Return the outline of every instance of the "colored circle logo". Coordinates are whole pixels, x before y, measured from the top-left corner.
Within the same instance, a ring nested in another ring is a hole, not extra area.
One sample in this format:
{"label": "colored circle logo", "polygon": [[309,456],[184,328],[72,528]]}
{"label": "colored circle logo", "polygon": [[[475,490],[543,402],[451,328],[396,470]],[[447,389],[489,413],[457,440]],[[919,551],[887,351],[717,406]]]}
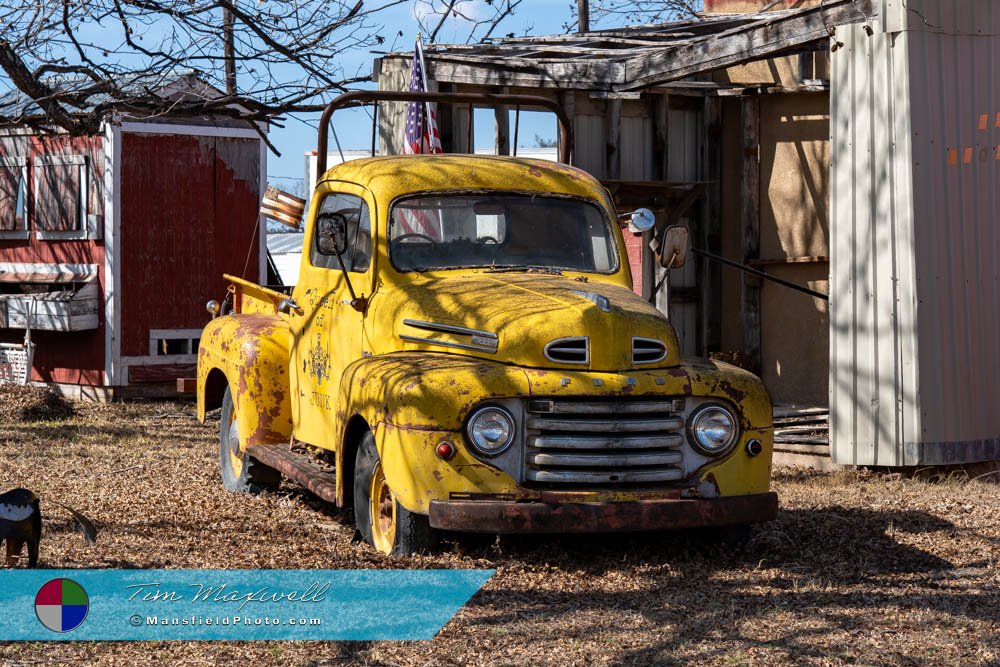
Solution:
{"label": "colored circle logo", "polygon": [[89,599],[85,590],[79,584],[72,580],[64,578],[58,578],[49,581],[40,588],[35,598],[35,611],[40,622],[51,631],[62,633],[72,631],[83,623],[89,611]]}

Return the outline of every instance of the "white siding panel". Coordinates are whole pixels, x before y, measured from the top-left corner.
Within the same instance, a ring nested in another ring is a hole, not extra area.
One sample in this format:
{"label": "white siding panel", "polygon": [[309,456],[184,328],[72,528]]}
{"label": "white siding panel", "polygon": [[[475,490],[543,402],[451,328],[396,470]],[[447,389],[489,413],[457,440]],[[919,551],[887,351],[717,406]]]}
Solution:
{"label": "white siding panel", "polygon": [[906,427],[916,419],[917,389],[903,364],[915,334],[915,311],[904,297],[912,288],[912,245],[908,241],[912,224],[912,201],[909,195],[909,106],[906,81],[906,36],[878,32],[870,38],[861,27],[842,28],[845,47],[834,54],[831,105],[831,242],[830,363],[831,447],[835,463],[863,465],[901,465]]}

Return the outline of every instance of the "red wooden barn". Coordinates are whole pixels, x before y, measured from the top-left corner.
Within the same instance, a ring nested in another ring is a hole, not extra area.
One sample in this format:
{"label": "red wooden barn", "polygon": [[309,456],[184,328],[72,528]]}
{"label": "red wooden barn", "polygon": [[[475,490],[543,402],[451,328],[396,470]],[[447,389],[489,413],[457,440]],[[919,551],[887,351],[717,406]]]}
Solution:
{"label": "red wooden barn", "polygon": [[[140,388],[168,388],[177,377],[193,376],[201,328],[207,320],[205,301],[224,296],[223,272],[256,279],[265,272],[264,225],[258,223],[259,203],[266,180],[266,149],[255,129],[224,118],[134,120],[124,115],[105,122],[100,134],[80,137],[38,133],[27,125],[0,127],[0,342],[20,343],[30,314],[35,348],[31,380],[57,385],[71,396],[91,396],[104,399]],[[204,95],[206,86],[191,75],[174,81],[168,94],[184,96],[190,88]],[[0,113],[11,118],[10,106],[24,103],[10,97],[0,101]]]}

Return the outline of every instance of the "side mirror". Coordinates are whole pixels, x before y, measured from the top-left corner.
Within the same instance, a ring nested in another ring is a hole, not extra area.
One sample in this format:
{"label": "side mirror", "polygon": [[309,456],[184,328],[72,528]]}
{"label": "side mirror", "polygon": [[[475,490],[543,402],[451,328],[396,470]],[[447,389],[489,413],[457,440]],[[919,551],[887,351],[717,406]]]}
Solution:
{"label": "side mirror", "polygon": [[653,228],[656,222],[654,213],[650,210],[646,208],[639,208],[630,214],[626,214],[620,217],[629,217],[629,230],[634,233],[641,233]]}
{"label": "side mirror", "polygon": [[667,228],[664,232],[663,239],[661,246],[660,261],[661,265],[667,269],[680,268],[685,263],[689,242],[689,233],[687,228],[675,225]]}
{"label": "side mirror", "polygon": [[340,213],[325,212],[320,214],[317,218],[317,249],[321,254],[341,256],[346,250],[347,244],[347,225],[346,218]]}

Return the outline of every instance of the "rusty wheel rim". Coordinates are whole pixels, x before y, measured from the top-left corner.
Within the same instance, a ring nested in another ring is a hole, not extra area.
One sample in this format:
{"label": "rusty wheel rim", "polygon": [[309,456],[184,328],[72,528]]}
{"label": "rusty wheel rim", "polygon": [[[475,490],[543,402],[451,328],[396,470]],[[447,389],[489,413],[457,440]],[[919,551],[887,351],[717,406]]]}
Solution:
{"label": "rusty wheel rim", "polygon": [[394,543],[396,523],[396,515],[395,502],[392,494],[385,479],[381,464],[378,462],[373,473],[370,489],[370,518],[373,544],[378,551],[387,554],[391,553]]}
{"label": "rusty wheel rim", "polygon": [[243,471],[244,461],[240,446],[238,428],[238,423],[236,417],[235,403],[230,415],[230,422],[227,433],[227,443],[226,451],[228,456],[230,468],[236,478],[240,477]]}

